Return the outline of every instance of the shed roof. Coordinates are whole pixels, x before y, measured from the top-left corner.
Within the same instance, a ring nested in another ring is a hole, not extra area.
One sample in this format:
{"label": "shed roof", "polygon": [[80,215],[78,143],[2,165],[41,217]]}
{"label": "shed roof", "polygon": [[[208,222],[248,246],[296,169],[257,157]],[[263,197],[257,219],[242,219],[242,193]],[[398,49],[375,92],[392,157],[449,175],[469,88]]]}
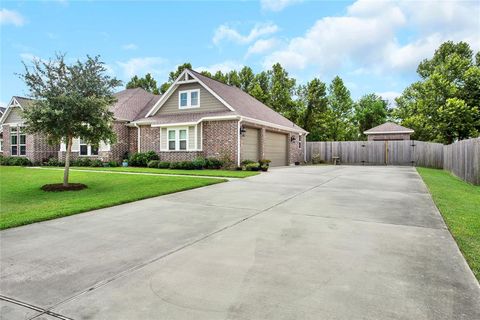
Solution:
{"label": "shed roof", "polygon": [[364,134],[368,135],[371,134],[389,134],[408,133],[412,133],[415,131],[414,130],[391,122],[387,122],[380,125],[365,131],[364,130]]}

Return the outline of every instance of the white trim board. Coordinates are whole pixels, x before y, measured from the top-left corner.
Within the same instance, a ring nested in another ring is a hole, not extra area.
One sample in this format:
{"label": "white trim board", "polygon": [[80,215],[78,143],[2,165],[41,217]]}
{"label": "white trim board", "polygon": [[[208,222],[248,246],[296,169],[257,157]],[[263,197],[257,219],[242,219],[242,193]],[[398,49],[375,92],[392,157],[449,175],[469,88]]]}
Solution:
{"label": "white trim board", "polygon": [[[236,110],[231,106],[217,94],[204,83],[201,81],[187,69],[185,69],[168,89],[157,102],[149,111],[144,118],[147,118],[152,115],[156,114],[158,111],[170,97],[177,88],[182,82],[187,80],[181,80],[183,75],[184,79],[186,74],[187,74],[200,84],[204,88],[229,109],[232,111]],[[191,81],[190,79],[186,81]]]}

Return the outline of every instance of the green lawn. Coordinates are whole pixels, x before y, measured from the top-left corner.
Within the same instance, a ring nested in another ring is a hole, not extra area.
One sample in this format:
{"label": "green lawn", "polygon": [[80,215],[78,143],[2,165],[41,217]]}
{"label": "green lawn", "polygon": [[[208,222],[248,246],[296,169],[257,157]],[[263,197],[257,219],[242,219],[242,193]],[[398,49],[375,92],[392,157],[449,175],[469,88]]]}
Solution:
{"label": "green lawn", "polygon": [[416,168],[427,185],[433,198],[443,217],[449,229],[478,280],[480,280],[480,186],[475,186],[467,183],[445,171],[436,169]]}
{"label": "green lawn", "polygon": [[163,174],[187,175],[198,176],[228,177],[231,178],[243,178],[252,176],[260,174],[258,173],[260,172],[246,171],[220,170],[186,170],[164,169],[151,168],[129,167],[72,167],[72,169],[79,170],[94,170],[124,172],[148,173]]}
{"label": "green lawn", "polygon": [[16,167],[8,167],[0,166],[0,229],[4,229],[36,222],[70,215],[91,210],[120,204],[137,200],[200,187],[226,181],[222,179],[142,175],[108,174],[101,174],[90,172],[84,172],[72,171],[70,182],[85,183],[89,188],[79,191],[57,192],[44,192],[40,188],[43,184],[58,183],[62,181],[63,171],[57,170],[45,170]]}

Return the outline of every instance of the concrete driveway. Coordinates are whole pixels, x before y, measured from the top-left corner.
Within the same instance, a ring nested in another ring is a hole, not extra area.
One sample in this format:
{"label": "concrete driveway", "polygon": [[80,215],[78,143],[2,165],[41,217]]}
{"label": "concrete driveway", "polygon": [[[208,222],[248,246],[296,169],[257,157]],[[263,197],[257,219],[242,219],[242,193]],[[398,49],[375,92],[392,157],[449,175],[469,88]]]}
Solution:
{"label": "concrete driveway", "polygon": [[415,169],[408,167],[378,167],[321,166],[311,167],[280,168],[259,176],[123,205],[0,232],[1,248],[1,314],[3,319],[274,319],[480,319],[480,287],[465,262]]}

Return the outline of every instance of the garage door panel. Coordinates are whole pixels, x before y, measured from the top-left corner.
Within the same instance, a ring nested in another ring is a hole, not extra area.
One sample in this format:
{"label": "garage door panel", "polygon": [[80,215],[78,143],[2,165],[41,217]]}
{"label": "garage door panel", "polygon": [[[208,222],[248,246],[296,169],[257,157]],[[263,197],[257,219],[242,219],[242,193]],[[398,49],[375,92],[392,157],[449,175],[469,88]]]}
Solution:
{"label": "garage door panel", "polygon": [[241,153],[241,160],[250,160],[255,161],[259,160],[259,130],[254,128],[246,128],[246,132],[242,138],[243,143]]}
{"label": "garage door panel", "polygon": [[287,140],[287,135],[279,133],[267,131],[265,137],[265,144],[264,148],[265,158],[271,160],[271,166],[281,166],[288,165],[287,156],[287,149],[288,145]]}

